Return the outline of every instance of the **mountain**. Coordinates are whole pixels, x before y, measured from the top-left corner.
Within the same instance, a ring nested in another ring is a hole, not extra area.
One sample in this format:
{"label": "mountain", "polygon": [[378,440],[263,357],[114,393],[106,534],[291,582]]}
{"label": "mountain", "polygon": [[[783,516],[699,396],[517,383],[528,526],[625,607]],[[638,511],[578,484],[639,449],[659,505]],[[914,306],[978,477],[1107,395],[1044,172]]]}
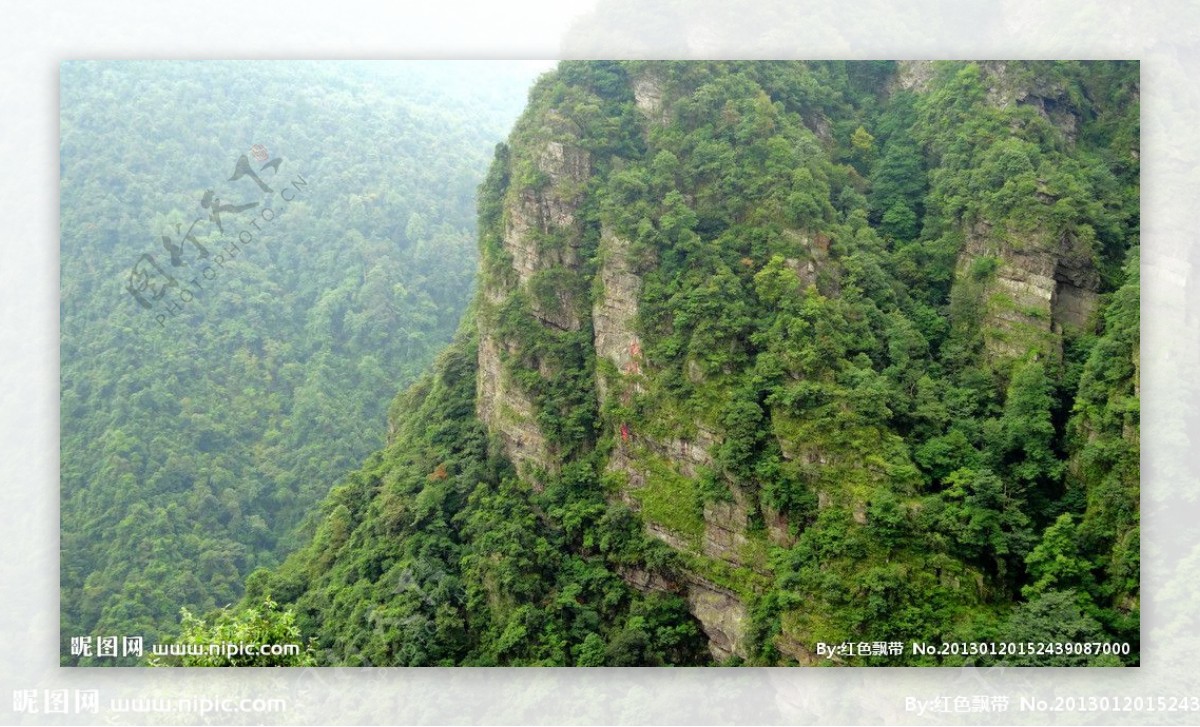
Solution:
{"label": "mountain", "polygon": [[[245,607],[269,598],[289,610],[322,664],[418,665],[979,664],[1137,665],[1139,648],[1138,481],[1138,65],[1131,62],[588,62],[565,62],[539,80],[507,143],[499,146],[478,197],[480,268],[477,292],[452,345],[391,407],[389,444],[334,489],[310,524],[309,541],[280,567],[250,576]],[[1080,653],[1040,643],[1104,643]],[[979,642],[1021,646],[977,654]]]}

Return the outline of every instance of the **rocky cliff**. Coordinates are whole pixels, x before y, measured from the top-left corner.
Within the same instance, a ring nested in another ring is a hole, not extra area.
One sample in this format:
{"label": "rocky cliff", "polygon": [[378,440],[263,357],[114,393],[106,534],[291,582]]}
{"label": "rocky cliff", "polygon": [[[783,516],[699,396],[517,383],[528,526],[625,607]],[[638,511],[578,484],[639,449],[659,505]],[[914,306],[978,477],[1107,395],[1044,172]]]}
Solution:
{"label": "rocky cliff", "polygon": [[479,370],[477,394],[477,415],[502,442],[505,453],[531,482],[540,482],[539,471],[554,471],[559,453],[537,423],[536,395],[514,377],[514,369],[533,367],[543,379],[556,374],[528,341],[502,331],[496,320],[506,308],[530,317],[551,336],[578,331],[585,325],[584,296],[571,289],[571,282],[581,277],[582,222],[578,217],[583,187],[591,173],[590,154],[581,147],[577,128],[552,108],[534,116],[527,114],[522,123],[530,138],[512,153],[505,177],[514,180],[503,193],[497,226],[501,244],[488,260],[490,274],[481,279]]}
{"label": "rocky cliff", "polygon": [[[623,576],[638,589],[681,593],[702,625],[714,658],[749,657],[749,609],[776,576],[766,555],[772,547],[789,548],[797,539],[797,518],[763,497],[755,480],[730,475],[718,456],[726,440],[725,426],[715,412],[665,404],[651,393],[672,365],[649,355],[651,330],[644,317],[645,274],[653,274],[664,253],[629,239],[663,221],[643,220],[638,234],[605,211],[600,189],[632,159],[599,147],[588,136],[601,110],[632,101],[633,113],[606,123],[631,137],[626,149],[654,148],[662,128],[690,122],[689,84],[667,81],[668,72],[653,64],[633,64],[609,88],[572,87],[562,104],[535,101],[519,124],[504,164],[500,214],[492,223],[496,245],[486,246],[479,318],[477,412],[521,475],[536,489],[561,466],[568,447],[600,447],[613,499],[639,513],[647,533],[681,554],[685,567],[668,574],[630,568]],[[997,363],[1035,355],[1061,360],[1063,332],[1094,327],[1101,286],[1094,242],[1077,230],[1038,223],[1018,228],[986,208],[960,224],[952,295],[969,300],[988,355]],[[860,426],[855,437],[862,444],[832,446],[811,425],[777,406],[770,411],[772,440],[759,448],[778,451],[783,466],[810,474],[817,512],[841,508],[857,527],[868,527],[872,503],[885,491],[906,499],[916,496],[919,479],[897,436],[875,422]],[[1018,107],[1033,110],[1069,149],[1086,117],[1063,80],[1048,80],[1029,64],[986,63],[979,66],[987,105],[1000,111]],[[546,354],[555,345],[576,346],[589,371],[598,416],[596,429],[571,444],[545,429],[543,382],[562,375],[561,363]],[[780,232],[797,293],[811,286],[836,297],[841,263],[831,255],[829,226],[812,224]],[[889,92],[929,93],[939,83],[934,63],[904,62],[888,83]],[[813,637],[805,618],[785,618],[774,643],[784,657],[808,662],[812,654],[797,645]],[[799,144],[828,145],[831,123],[826,113],[813,113],[798,132]],[[721,371],[704,372],[695,355],[685,358],[682,373],[694,388],[706,391],[724,378]],[[979,572],[959,564],[945,564],[943,577],[978,595]],[[1035,175],[1035,203],[1052,208],[1061,194]],[[712,185],[680,189],[684,199],[699,206]],[[740,116],[734,100],[725,100],[723,114],[731,124]],[[767,261],[744,256],[740,263],[756,271]]]}
{"label": "rocky cliff", "polygon": [[[603,222],[588,230],[583,216],[584,190],[593,171],[592,158],[573,127],[552,107],[533,107],[513,135],[525,137],[512,149],[505,176],[511,181],[502,193],[501,244],[485,262],[479,321],[477,412],[513,463],[534,488],[561,465],[562,452],[538,423],[537,386],[522,386],[513,374],[513,366],[531,366],[543,380],[561,373],[553,366],[536,360],[537,339],[547,336],[564,340],[582,330],[591,332],[586,357],[594,358],[596,406],[603,409],[609,400],[628,406],[652,373],[642,347],[638,319],[642,280],[628,241]],[[642,514],[647,533],[681,552],[723,562],[737,569],[747,564],[749,513],[756,506],[744,496],[733,502],[706,505],[693,519],[654,511],[689,510],[693,504],[672,502],[666,483],[694,483],[713,463],[711,451],[719,442],[716,432],[693,421],[694,434],[677,437],[654,437],[633,421],[613,421],[609,435],[615,442],[603,470],[625,480],[612,496]],[[739,593],[690,570],[670,577],[633,570],[625,577],[637,589],[682,593],[707,635],[714,658],[746,657],[746,606]],[[641,135],[667,120],[661,80],[651,73],[631,76],[627,91],[636,98]],[[501,310],[524,310],[541,330],[502,325]],[[589,233],[596,239],[586,254],[582,242]],[[649,512],[642,505],[646,497],[654,499]]]}
{"label": "rocky cliff", "polygon": [[[416,562],[427,573],[449,573],[415,608],[436,627],[417,652],[386,630],[371,638],[378,653],[401,653],[413,663],[826,663],[818,644],[871,643],[871,653],[838,656],[839,664],[951,663],[939,657],[888,656],[879,646],[900,641],[978,640],[980,632],[1028,640],[1070,622],[1074,639],[1128,638],[1137,624],[1136,205],[1136,69],[1121,64],[961,63],[730,63],[568,62],[542,78],[480,191],[480,279],[469,326],[427,383],[396,408],[416,411],[396,427],[395,450],[358,488],[378,487],[368,507],[344,494],[315,540],[311,560],[355,584],[373,583],[382,612],[397,608],[384,572]],[[318,591],[305,603],[358,613],[352,602]]]}

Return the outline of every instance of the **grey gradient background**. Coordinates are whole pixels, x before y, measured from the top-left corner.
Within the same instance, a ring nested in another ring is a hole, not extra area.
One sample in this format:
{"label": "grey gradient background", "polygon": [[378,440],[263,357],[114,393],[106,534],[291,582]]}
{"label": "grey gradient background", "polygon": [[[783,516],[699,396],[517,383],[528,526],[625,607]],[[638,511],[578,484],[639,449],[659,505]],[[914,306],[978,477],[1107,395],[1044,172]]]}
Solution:
{"label": "grey gradient background", "polygon": [[[1197,511],[1200,430],[1196,378],[1200,361],[1199,248],[1192,242],[1200,220],[1197,166],[1200,87],[1200,3],[991,0],[762,0],[738,3],[709,0],[521,0],[509,2],[372,3],[346,0],[330,5],[278,0],[249,4],[226,0],[195,3],[5,1],[0,29],[0,213],[0,559],[0,723],[25,724],[474,724],[725,724],[1200,724],[1198,712],[1020,712],[1020,698],[1200,696],[1196,623],[1200,597],[1200,527]],[[1143,666],[1138,669],[700,669],[660,670],[404,669],[238,670],[67,669],[58,667],[58,283],[57,114],[58,63],[84,58],[334,58],[417,58],[1130,58],[1142,60],[1142,158]],[[105,708],[114,697],[283,697],[289,706],[282,713],[118,715]],[[13,689],[97,689],[100,714],[34,715],[12,712]],[[970,697],[1008,696],[1009,711],[990,714],[928,714],[906,711],[906,698]]]}

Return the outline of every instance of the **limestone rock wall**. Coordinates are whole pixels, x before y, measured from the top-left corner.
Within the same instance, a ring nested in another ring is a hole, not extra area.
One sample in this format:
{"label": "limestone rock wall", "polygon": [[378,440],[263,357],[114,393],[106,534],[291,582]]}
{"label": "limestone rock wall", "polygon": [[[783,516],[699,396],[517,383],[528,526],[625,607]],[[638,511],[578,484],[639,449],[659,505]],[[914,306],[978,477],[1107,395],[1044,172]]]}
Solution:
{"label": "limestone rock wall", "polygon": [[749,621],[746,607],[734,592],[696,576],[688,578],[686,597],[689,609],[701,624],[704,631],[709,640],[709,649],[714,659],[721,660],[735,655],[746,658],[746,634]]}
{"label": "limestone rock wall", "polygon": [[667,592],[682,596],[708,639],[710,654],[718,661],[734,656],[745,658],[747,654],[747,633],[749,622],[748,610],[733,591],[694,574],[685,574],[677,578],[668,578],[660,574],[637,568],[626,568],[619,573],[628,584],[642,592]]}
{"label": "limestone rock wall", "polygon": [[479,365],[476,384],[476,409],[479,417],[499,439],[507,455],[520,473],[528,473],[531,466],[546,468],[550,462],[550,450],[543,433],[536,422],[534,405],[526,393],[512,382],[504,369],[501,357],[501,345],[494,336],[484,334],[480,336],[478,359]]}
{"label": "limestone rock wall", "polygon": [[[592,317],[596,355],[613,363],[621,375],[639,375],[642,362],[640,338],[635,330],[642,279],[633,272],[628,253],[629,243],[606,228],[602,228],[599,254],[601,262],[599,272],[600,290],[593,304]],[[601,402],[608,395],[606,378],[598,372],[597,387]]]}
{"label": "limestone rock wall", "polygon": [[1089,251],[1082,245],[1066,236],[1053,241],[1035,234],[1017,244],[997,238],[987,224],[978,224],[970,233],[957,267],[957,285],[971,285],[971,277],[978,277],[977,263],[987,257],[994,261],[995,271],[975,282],[982,287],[981,297],[984,310],[983,329],[988,353],[994,360],[1023,357],[1033,349],[1054,357],[1061,354],[1061,334],[1065,328],[1083,329],[1089,322],[1099,302],[1100,278],[1092,263]]}
{"label": "limestone rock wall", "polygon": [[[519,294],[527,300],[537,323],[557,331],[578,331],[583,324],[582,301],[566,282],[579,275],[581,228],[577,215],[584,185],[591,174],[591,154],[583,148],[569,123],[550,109],[522,121],[531,129],[532,143],[514,149],[510,163],[510,185],[504,196],[502,245],[506,270],[481,279],[477,394],[476,413],[495,436],[520,473],[537,486],[537,470],[553,471],[557,465],[555,453],[538,425],[534,398],[511,377],[508,364],[522,355],[522,341],[505,338],[496,325],[496,312]],[[555,372],[538,363],[542,376],[553,376]]]}

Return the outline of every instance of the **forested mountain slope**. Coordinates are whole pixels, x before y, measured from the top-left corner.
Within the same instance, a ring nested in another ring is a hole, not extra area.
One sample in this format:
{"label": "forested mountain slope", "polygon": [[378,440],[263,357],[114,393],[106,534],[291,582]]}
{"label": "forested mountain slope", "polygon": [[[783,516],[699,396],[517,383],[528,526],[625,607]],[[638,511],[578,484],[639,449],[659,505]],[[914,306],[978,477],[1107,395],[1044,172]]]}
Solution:
{"label": "forested mountain slope", "polygon": [[[394,403],[390,444],[330,493],[307,543],[280,568],[251,577],[247,604],[269,596],[292,609],[319,662],[343,664],[816,664],[818,643],[904,642],[904,654],[841,654],[834,664],[1136,664],[1138,660],[1138,69],[1136,63],[565,62],[539,82],[507,144],[499,146],[479,199],[481,280],[457,339],[423,378]],[[1129,644],[1128,654],[913,655],[911,642],[1109,642]]]}
{"label": "forested mountain slope", "polygon": [[202,612],[239,600],[246,575],[298,546],[292,530],[337,480],[385,442],[387,402],[422,371],[451,337],[471,296],[477,258],[474,195],[495,144],[512,128],[533,73],[497,64],[457,70],[454,65],[236,62],[162,63],[64,63],[61,76],[61,320],[62,627],[64,664],[132,663],[132,659],[72,658],[68,641],[75,636],[143,636],[150,645],[177,631],[181,606]]}

